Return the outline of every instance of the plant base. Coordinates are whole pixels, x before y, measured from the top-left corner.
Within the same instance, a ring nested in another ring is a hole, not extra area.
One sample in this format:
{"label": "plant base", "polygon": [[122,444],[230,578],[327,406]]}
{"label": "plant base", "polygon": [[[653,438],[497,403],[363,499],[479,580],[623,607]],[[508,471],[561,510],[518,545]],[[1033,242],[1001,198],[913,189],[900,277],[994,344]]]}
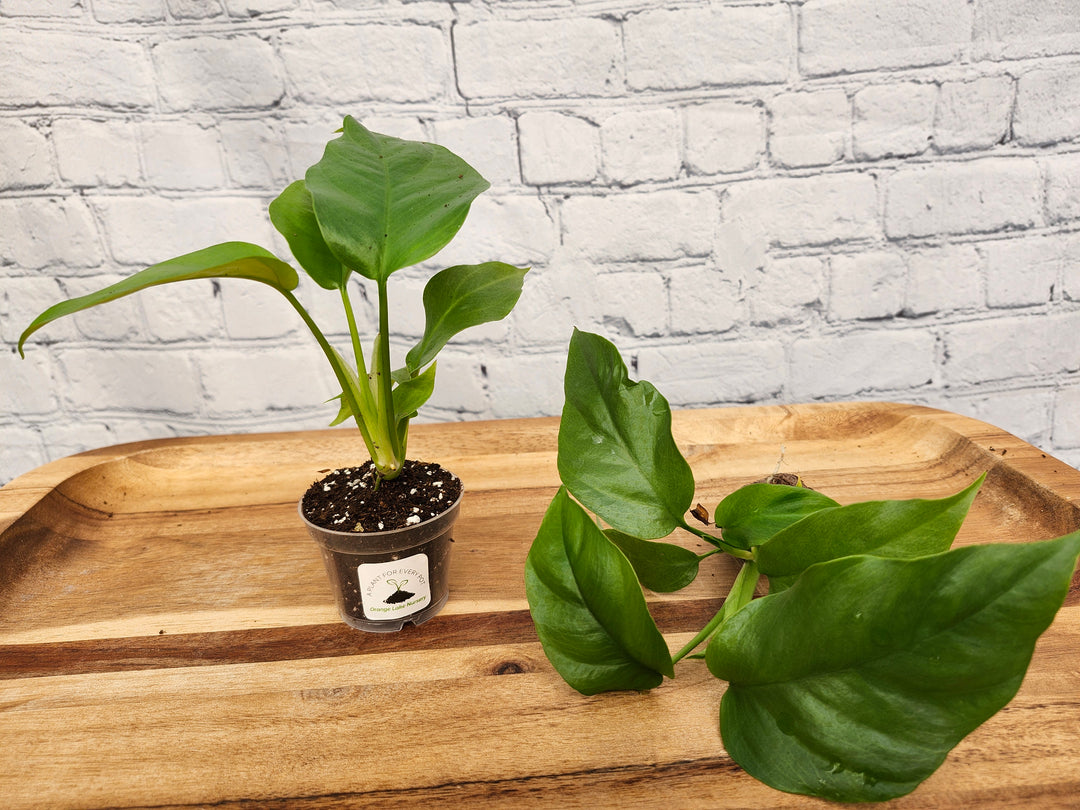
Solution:
{"label": "plant base", "polygon": [[315,525],[305,515],[303,498],[299,504],[300,515],[312,537],[319,545],[341,618],[351,627],[368,632],[396,632],[406,624],[419,625],[438,613],[446,603],[449,593],[449,564],[453,526],[458,514],[461,498],[460,493],[449,508],[434,517],[402,528],[371,532],[338,531]]}

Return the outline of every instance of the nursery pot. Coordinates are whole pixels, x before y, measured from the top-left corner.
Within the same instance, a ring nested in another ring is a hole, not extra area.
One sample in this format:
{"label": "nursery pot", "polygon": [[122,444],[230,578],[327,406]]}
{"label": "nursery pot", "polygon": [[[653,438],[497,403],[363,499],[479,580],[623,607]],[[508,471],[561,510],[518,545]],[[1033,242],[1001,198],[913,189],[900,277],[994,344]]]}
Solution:
{"label": "nursery pot", "polygon": [[311,522],[303,514],[303,498],[299,505],[300,515],[312,537],[319,545],[341,618],[353,628],[371,632],[392,632],[400,630],[407,623],[419,625],[438,613],[447,600],[449,592],[449,563],[453,528],[461,502],[461,495],[449,509],[428,520],[399,529],[373,532],[346,532],[325,529]]}

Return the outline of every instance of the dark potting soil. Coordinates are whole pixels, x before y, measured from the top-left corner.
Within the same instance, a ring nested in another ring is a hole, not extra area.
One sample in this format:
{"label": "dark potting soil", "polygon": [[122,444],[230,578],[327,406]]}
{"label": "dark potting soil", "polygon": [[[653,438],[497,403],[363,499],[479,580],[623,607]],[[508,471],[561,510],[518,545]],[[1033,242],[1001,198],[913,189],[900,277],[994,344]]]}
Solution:
{"label": "dark potting soil", "polygon": [[406,460],[399,477],[382,481],[376,489],[376,469],[371,461],[359,466],[334,470],[311,485],[303,497],[303,514],[311,522],[329,530],[353,532],[375,532],[402,528],[428,520],[442,513],[458,500],[462,487],[460,479],[436,463]]}

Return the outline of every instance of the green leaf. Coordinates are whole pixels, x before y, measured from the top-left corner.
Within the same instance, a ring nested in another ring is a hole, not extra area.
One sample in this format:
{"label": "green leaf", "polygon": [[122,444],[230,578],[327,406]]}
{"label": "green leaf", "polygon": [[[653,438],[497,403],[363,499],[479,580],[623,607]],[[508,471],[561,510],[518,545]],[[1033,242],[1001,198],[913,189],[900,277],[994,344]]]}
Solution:
{"label": "green leaf", "polygon": [[815,563],[855,554],[872,554],[876,556],[906,558],[938,553],[950,547],[985,476],[955,495],[941,499],[924,499],[873,501],[819,510],[794,523],[757,547],[756,558],[761,572],[769,576],[771,593],[784,589],[803,571]]}
{"label": "green leaf", "polygon": [[565,400],[558,440],[558,468],[562,481],[580,502],[617,530],[647,540],[666,536],[682,524],[694,494],[694,476],[671,436],[671,413],[667,401],[649,382],[631,382],[617,348],[602,337],[575,329],[570,343],[564,380]]}
{"label": "green leaf", "polygon": [[430,363],[450,339],[465,329],[485,323],[500,320],[508,315],[520,297],[526,269],[521,269],[497,261],[483,264],[451,267],[441,271],[431,278],[425,286],[423,297],[426,319],[425,331],[422,340],[408,352],[406,363],[410,371],[415,371]]}
{"label": "green leaf", "polygon": [[294,269],[263,248],[245,242],[227,242],[190,253],[156,264],[136,273],[130,277],[93,293],[57,303],[36,317],[20,336],[17,349],[23,355],[23,345],[29,336],[45,325],[62,317],[108,302],[153,286],[180,281],[217,277],[222,278],[240,278],[263,282],[285,293],[292,290],[298,285],[298,276]]}
{"label": "green leaf", "polygon": [[325,289],[338,289],[346,283],[350,272],[337,258],[323,239],[313,207],[311,196],[302,180],[298,180],[288,186],[269,206],[269,216],[274,226],[286,239],[295,258],[313,280]]}
{"label": "green leaf", "polygon": [[329,142],[321,160],[306,171],[305,182],[324,241],[342,264],[373,280],[385,280],[393,271],[421,262],[436,253],[454,237],[466,218],[473,199],[490,186],[468,163],[441,146],[395,138],[369,131],[351,117],[345,117],[342,136]]}
{"label": "green leaf", "polygon": [[432,364],[422,374],[399,383],[393,390],[393,400],[395,412],[395,424],[399,425],[404,420],[411,419],[422,405],[426,403],[432,394],[434,389],[436,365]]}
{"label": "green leaf", "polygon": [[605,536],[621,550],[634,569],[641,584],[654,592],[663,593],[675,592],[689,585],[697,576],[701,557],[692,551],[674,544],[643,540],[612,529],[604,530]]}
{"label": "green leaf", "polygon": [[706,651],[709,670],[730,683],[721,703],[720,724],[725,750],[752,776],[778,789],[843,801],[880,801],[908,793],[935,770],[959,741],[1009,702],[1020,686],[1038,636],[1047,628],[1065,598],[1080,549],[1080,532],[1040,543],[972,546],[907,561],[854,555],[808,568],[789,590],[754,601],[728,619]]}
{"label": "green leaf", "polygon": [[839,506],[837,502],[818,492],[807,488],[773,484],[755,483],[740,488],[723,499],[717,507],[714,516],[714,522],[721,529],[724,541],[736,547],[749,550],[752,546],[761,544],[786,527],[821,509]]}
{"label": "green leaf", "polygon": [[645,690],[661,684],[664,675],[673,677],[673,666],[668,648],[650,615],[632,567],[619,550],[609,542],[590,517],[561,487],[548,509],[527,558],[525,568],[526,592],[534,624],[548,659],[569,685],[585,695],[614,690]]}

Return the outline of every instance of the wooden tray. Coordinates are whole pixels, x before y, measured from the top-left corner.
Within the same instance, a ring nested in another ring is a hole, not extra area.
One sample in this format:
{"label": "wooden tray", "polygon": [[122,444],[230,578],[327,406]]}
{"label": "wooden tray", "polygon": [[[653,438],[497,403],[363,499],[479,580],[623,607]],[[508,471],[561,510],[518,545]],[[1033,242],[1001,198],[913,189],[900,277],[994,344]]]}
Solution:
{"label": "wooden tray", "polygon": [[[722,686],[698,661],[683,661],[672,680],[648,694],[622,693],[583,698],[561,682],[542,654],[528,615],[522,577],[524,557],[558,481],[555,466],[557,419],[415,426],[410,455],[440,461],[462,476],[467,492],[455,536],[450,602],[438,617],[395,635],[363,634],[338,621],[317,551],[296,514],[296,499],[321,470],[362,461],[362,444],[349,430],[153,441],[102,449],[47,464],[0,489],[0,802],[4,807],[227,806],[447,805],[668,806],[808,807],[827,804],[774,791],[745,775],[724,753],[716,725]],[[736,487],[779,469],[796,472],[838,501],[943,496],[990,472],[957,542],[1025,542],[1057,536],[1080,527],[1080,473],[995,427],[944,412],[906,405],[859,403],[676,412],[674,432],[696,475],[699,500],[710,507]],[[1065,606],[1039,644],[1026,681],[1014,701],[956,748],[940,770],[896,807],[1076,807],[1080,791],[1080,590],[1075,579]],[[674,650],[714,613],[735,572],[726,559],[711,558],[685,593],[648,597]]]}

